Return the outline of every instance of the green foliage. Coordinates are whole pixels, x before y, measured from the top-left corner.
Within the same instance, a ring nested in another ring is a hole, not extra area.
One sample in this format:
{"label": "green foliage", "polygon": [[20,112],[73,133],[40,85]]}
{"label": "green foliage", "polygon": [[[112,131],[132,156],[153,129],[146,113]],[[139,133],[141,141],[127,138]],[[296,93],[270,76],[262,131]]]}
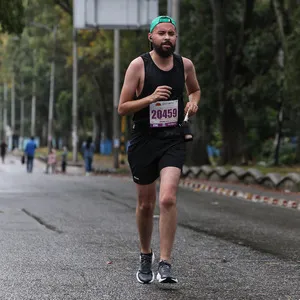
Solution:
{"label": "green foliage", "polygon": [[[214,22],[210,0],[181,0],[179,27],[180,54],[191,59],[195,66],[202,93],[201,104],[195,127],[202,145],[213,144],[219,148],[231,142],[223,139],[230,129],[235,132],[232,136],[239,142],[236,144],[238,156],[245,149],[257,159],[272,161],[274,154],[274,148],[271,144],[276,134],[279,103],[283,101],[284,105],[283,132],[285,136],[296,136],[299,131],[299,106],[298,102],[300,74],[300,5],[289,11],[287,2],[285,14],[289,19],[290,28],[286,37],[289,52],[283,69],[278,65],[278,52],[282,45],[275,13],[270,1],[256,1],[247,24],[243,23],[245,7],[251,2],[234,0],[226,2],[224,14],[226,26],[224,33],[225,49],[224,53],[225,65],[225,79],[223,83],[218,80],[217,67],[213,37]],[[50,79],[50,64],[55,46],[55,62],[56,66],[54,128],[56,135],[70,136],[72,120],[72,0],[29,0],[22,6],[22,1],[0,1],[0,16],[1,30],[13,33],[9,36],[2,35],[0,41],[0,55],[1,81],[6,80],[9,84],[13,69],[16,73],[17,89],[17,96],[23,94],[25,98],[25,108],[27,119],[26,131],[29,132],[32,90],[32,82],[36,77],[37,87],[37,123],[38,135],[42,136],[47,126]],[[95,120],[98,128],[97,136],[112,137],[113,83],[113,30],[79,30],[78,35],[78,70],[79,74],[78,99],[79,130],[82,135],[95,129]],[[121,30],[120,64],[121,74],[121,85],[129,62],[142,53],[150,50],[146,30]],[[283,144],[280,154],[280,161],[284,163],[293,162],[295,154],[285,149]],[[167,8],[167,1],[160,1],[160,13],[165,15]],[[229,103],[233,105],[226,116],[222,116],[222,108]],[[54,44],[53,31],[54,25],[58,25],[57,39]],[[220,102],[219,91],[224,87],[224,103]],[[240,123],[232,118],[233,109]],[[226,133],[223,120],[229,127]],[[24,81],[24,89],[21,88],[20,80]],[[21,24],[26,24],[24,31]]]}
{"label": "green foliage", "polygon": [[298,96],[300,91],[300,87],[299,83],[300,77],[300,42],[299,44],[300,38],[300,6],[294,12],[292,20],[293,29],[291,33],[288,37],[287,40],[289,52],[286,63],[288,67],[290,73],[289,80],[289,96],[296,105],[299,101]]}
{"label": "green foliage", "polygon": [[23,0],[0,0],[0,30],[3,32],[7,32],[12,34],[16,34],[20,35],[22,33],[24,26],[24,11]]}
{"label": "green foliage", "polygon": [[280,150],[280,163],[286,165],[291,165],[295,164],[296,160],[296,151],[295,146],[290,144],[291,143],[285,143],[287,144],[283,144]]}
{"label": "green foliage", "polygon": [[[296,149],[295,145],[291,144],[287,139],[283,139],[282,141],[281,139],[280,156],[279,154],[280,159],[279,163],[283,165],[291,165],[295,164],[296,158]],[[267,166],[272,166],[274,163],[274,152],[275,148],[274,139],[272,138],[268,138],[262,145],[262,147],[260,152],[256,157],[258,161],[263,161],[265,162]]]}
{"label": "green foliage", "polygon": [[56,104],[56,119],[60,122],[56,122],[56,127],[55,129],[59,132],[64,133],[68,135],[71,129],[71,125],[69,116],[70,112],[70,108],[72,105],[72,94],[68,91],[62,91],[61,93],[60,91]]}

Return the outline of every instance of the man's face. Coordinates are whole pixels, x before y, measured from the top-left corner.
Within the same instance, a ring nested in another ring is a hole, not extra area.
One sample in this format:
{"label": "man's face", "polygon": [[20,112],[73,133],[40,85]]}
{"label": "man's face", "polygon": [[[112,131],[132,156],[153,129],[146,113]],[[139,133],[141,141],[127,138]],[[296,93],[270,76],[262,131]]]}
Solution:
{"label": "man's face", "polygon": [[153,48],[157,53],[160,56],[164,58],[171,56],[174,52],[175,50],[177,34],[174,25],[170,23],[160,23],[154,28],[153,32],[149,34],[149,39],[150,37],[152,38],[151,43],[152,41]]}

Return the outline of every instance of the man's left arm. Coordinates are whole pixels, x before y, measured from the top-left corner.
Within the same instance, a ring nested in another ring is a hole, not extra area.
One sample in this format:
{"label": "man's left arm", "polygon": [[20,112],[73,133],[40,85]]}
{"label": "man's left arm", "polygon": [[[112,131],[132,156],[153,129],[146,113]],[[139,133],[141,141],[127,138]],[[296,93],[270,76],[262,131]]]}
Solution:
{"label": "man's left arm", "polygon": [[185,113],[189,112],[189,116],[195,115],[198,110],[198,105],[200,101],[201,93],[199,84],[197,78],[194,65],[193,65],[192,61],[186,58],[183,59],[185,72],[186,82],[186,90],[189,98],[189,102],[186,105],[185,109]]}

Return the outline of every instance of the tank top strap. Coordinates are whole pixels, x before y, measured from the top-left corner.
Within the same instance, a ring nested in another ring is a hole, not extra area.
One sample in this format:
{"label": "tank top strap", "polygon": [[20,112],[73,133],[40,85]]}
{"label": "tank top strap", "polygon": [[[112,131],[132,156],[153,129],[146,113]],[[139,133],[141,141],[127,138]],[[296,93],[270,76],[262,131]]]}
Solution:
{"label": "tank top strap", "polygon": [[139,56],[143,59],[144,63],[145,64],[151,62],[151,57],[149,53],[150,52],[147,52],[142,54]]}
{"label": "tank top strap", "polygon": [[183,69],[184,69],[184,66],[182,56],[181,56],[177,54],[173,53],[174,61],[174,62],[178,62]]}

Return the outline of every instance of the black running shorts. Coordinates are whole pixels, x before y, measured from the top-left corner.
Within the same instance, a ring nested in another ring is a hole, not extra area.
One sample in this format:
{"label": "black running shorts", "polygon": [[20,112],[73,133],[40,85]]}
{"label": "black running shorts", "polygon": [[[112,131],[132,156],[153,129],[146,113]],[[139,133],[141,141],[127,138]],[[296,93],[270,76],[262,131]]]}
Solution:
{"label": "black running shorts", "polygon": [[144,185],[153,183],[159,176],[162,169],[170,166],[179,168],[181,170],[185,160],[186,148],[184,140],[182,137],[171,138],[173,137],[162,138],[155,136],[139,134],[135,134],[131,140],[128,149],[128,159],[132,174],[133,181],[138,184]]}

